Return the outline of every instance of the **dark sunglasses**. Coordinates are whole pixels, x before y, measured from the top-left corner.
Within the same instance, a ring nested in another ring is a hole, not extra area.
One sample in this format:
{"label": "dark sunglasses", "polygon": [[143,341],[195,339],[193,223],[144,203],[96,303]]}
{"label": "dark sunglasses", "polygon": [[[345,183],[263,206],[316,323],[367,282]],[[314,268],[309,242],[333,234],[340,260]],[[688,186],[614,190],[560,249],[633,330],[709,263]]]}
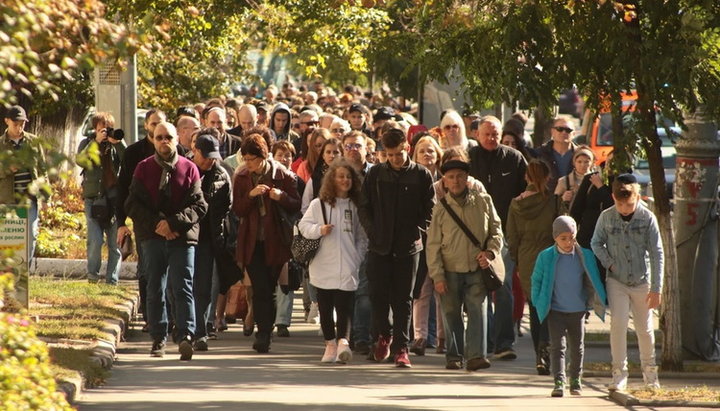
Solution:
{"label": "dark sunglasses", "polygon": [[304,124],[310,126],[319,124],[319,121],[309,121],[307,122],[302,122],[299,124]]}
{"label": "dark sunglasses", "polygon": [[167,134],[163,135],[155,135],[155,140],[158,141],[162,141],[164,140],[171,141],[175,138],[171,135]]}
{"label": "dark sunglasses", "polygon": [[572,133],[574,130],[570,128],[566,127],[553,127],[556,131],[561,132]]}

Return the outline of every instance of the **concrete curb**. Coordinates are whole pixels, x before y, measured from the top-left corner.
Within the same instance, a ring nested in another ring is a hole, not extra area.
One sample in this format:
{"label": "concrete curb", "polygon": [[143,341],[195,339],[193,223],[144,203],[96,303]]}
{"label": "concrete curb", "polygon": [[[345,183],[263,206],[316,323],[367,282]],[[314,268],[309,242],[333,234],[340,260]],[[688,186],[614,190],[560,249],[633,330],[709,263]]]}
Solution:
{"label": "concrete curb", "polygon": [[[85,278],[87,275],[87,260],[83,259],[75,259],[35,258],[30,268],[31,274],[41,273],[44,275],[51,275],[63,278]],[[137,279],[136,272],[137,262],[122,262],[119,275],[120,279],[125,280]],[[100,269],[101,277],[103,277],[106,270],[106,261],[103,261]]]}
{"label": "concrete curb", "polygon": [[[665,372],[661,371],[658,373],[661,383],[663,378],[668,379],[691,380],[705,380],[709,379],[716,380],[720,379],[720,373],[706,372]],[[613,374],[609,371],[583,371],[583,377],[604,377],[611,378]],[[642,379],[642,373],[638,371],[636,372],[630,372],[628,377]]]}
{"label": "concrete curb", "polygon": [[[102,330],[108,338],[95,341],[95,343],[92,347],[92,355],[89,360],[96,362],[101,367],[108,370],[111,369],[116,359],[116,349],[118,344],[123,341],[131,320],[137,309],[139,296],[136,296],[134,300],[126,302],[116,307],[126,314],[125,319],[112,319],[106,320],[106,325]],[[64,378],[57,381],[57,390],[63,393],[70,404],[74,406],[83,388],[88,388],[88,383],[83,375],[79,378]]]}
{"label": "concrete curb", "polygon": [[625,407],[637,406],[660,407],[676,407],[699,408],[720,408],[720,403],[714,402],[683,401],[675,400],[646,400],[637,398],[626,392],[616,391],[612,391],[609,396],[612,400]]}

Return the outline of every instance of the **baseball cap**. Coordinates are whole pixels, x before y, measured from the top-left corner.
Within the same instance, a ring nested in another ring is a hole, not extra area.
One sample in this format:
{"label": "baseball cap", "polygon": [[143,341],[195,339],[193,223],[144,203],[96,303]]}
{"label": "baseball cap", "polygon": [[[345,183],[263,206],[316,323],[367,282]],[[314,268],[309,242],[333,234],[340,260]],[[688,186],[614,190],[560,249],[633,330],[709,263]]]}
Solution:
{"label": "baseball cap", "polygon": [[25,110],[21,106],[15,105],[17,106],[11,106],[7,111],[4,118],[8,118],[14,121],[28,121],[27,115]]}
{"label": "baseball cap", "polygon": [[394,110],[390,107],[384,106],[386,107],[380,107],[376,112],[373,118],[374,118],[375,121],[382,120],[387,120],[394,119],[395,115],[395,114]]}
{"label": "baseball cap", "polygon": [[197,137],[195,143],[195,147],[202,153],[203,157],[207,158],[211,158],[222,159],[219,150],[219,141],[212,136],[208,134],[204,134]]}

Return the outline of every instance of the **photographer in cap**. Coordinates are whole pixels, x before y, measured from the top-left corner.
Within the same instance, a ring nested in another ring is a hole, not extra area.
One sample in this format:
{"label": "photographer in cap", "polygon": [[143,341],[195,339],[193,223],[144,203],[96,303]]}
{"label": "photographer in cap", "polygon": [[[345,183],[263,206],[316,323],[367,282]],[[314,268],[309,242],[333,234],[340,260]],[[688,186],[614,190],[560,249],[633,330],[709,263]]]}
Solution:
{"label": "photographer in cap", "polygon": [[106,112],[98,112],[91,119],[93,134],[80,142],[78,154],[86,154],[99,151],[99,159],[90,157],[90,164],[84,163],[82,174],[83,178],[82,185],[87,227],[87,257],[88,281],[94,283],[99,281],[99,273],[101,266],[101,249],[106,237],[108,248],[108,261],[105,281],[109,284],[117,284],[119,273],[121,256],[117,241],[117,222],[115,218],[115,205],[117,198],[117,184],[122,152],[125,148],[121,138],[122,130],[113,130],[115,120],[111,114]]}

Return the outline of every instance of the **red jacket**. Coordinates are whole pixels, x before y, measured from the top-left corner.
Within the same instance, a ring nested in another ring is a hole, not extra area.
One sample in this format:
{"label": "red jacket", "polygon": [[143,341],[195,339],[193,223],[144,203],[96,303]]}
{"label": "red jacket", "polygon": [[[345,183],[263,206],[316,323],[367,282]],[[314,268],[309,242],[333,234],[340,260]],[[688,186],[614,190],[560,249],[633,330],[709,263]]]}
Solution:
{"label": "red jacket", "polygon": [[237,233],[238,238],[236,252],[237,263],[245,266],[249,264],[252,258],[258,235],[258,224],[263,223],[265,237],[264,241],[266,264],[272,266],[282,265],[292,257],[289,246],[282,243],[277,213],[272,208],[280,205],[290,214],[294,214],[300,211],[301,201],[294,176],[283,167],[279,167],[277,162],[268,159],[271,166],[271,182],[264,182],[272,188],[279,188],[283,193],[279,201],[272,200],[267,193],[263,195],[267,214],[261,219],[255,198],[250,198],[248,194],[254,187],[249,171],[245,168],[235,175],[233,185],[233,210],[240,220]]}

